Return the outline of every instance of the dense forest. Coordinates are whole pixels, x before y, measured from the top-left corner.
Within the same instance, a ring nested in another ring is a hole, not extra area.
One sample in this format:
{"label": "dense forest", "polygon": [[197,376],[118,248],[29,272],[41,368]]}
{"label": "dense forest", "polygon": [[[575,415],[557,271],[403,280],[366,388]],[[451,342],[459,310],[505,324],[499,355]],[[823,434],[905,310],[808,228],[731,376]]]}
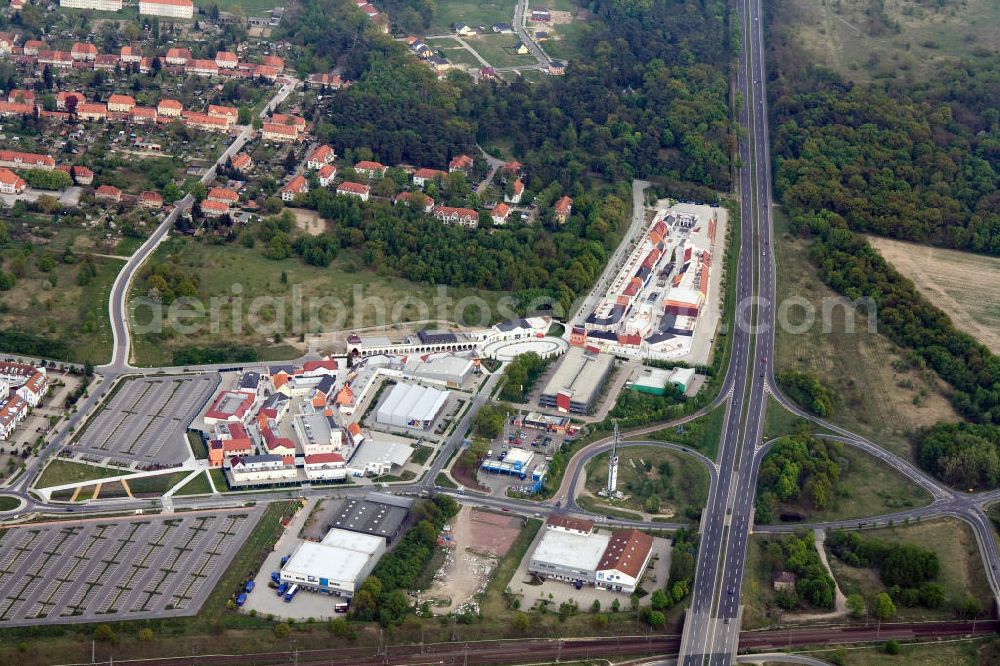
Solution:
{"label": "dense forest", "polygon": [[816,510],[828,509],[834,500],[841,473],[841,461],[843,453],[843,445],[837,442],[829,442],[804,434],[780,438],[766,454],[758,474],[756,512],[756,519],[762,523],[772,522],[781,505],[796,504]]}
{"label": "dense forest", "polygon": [[917,454],[920,465],[949,484],[962,489],[992,489],[996,487],[1000,474],[1000,427],[962,423],[956,424],[940,423],[919,434]]}
{"label": "dense forest", "polygon": [[995,483],[997,473],[996,446],[984,445],[1000,438],[1000,358],[953,324],[946,313],[922,295],[855,231],[998,255],[1000,251],[1000,116],[995,103],[1000,97],[1000,60],[941,66],[931,78],[908,87],[894,83],[852,84],[810,61],[799,46],[779,39],[774,42],[769,62],[776,191],[791,220],[791,230],[811,238],[811,256],[824,282],[850,299],[862,299],[861,309],[876,308],[878,330],[952,385],[951,400],[959,415],[983,427],[974,435],[966,433],[943,446],[940,429],[925,436],[918,459],[923,467],[949,482],[980,486]]}
{"label": "dense forest", "polygon": [[777,373],[776,379],[779,385],[788,397],[804,409],[815,415],[822,417],[830,416],[833,412],[838,398],[831,389],[823,384],[816,375],[794,371]]}

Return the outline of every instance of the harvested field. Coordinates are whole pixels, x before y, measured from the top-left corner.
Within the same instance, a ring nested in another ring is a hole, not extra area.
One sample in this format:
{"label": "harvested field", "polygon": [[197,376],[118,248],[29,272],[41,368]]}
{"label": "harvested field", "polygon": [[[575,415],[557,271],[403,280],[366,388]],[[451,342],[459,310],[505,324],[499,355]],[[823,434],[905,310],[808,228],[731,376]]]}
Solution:
{"label": "harvested field", "polygon": [[956,326],[973,336],[996,353],[1000,353],[1000,258],[914,244],[877,237],[868,237],[869,242],[901,273],[912,281],[923,295],[947,312]]}

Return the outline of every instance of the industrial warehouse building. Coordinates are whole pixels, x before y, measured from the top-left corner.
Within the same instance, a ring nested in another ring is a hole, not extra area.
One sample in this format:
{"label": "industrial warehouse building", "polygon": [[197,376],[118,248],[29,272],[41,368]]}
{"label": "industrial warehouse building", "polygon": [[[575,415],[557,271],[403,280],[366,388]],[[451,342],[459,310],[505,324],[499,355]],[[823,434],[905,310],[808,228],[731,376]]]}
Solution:
{"label": "industrial warehouse building", "polygon": [[386,540],[381,537],[334,528],[329,531],[320,543],[306,541],[300,544],[280,571],[280,581],[298,585],[303,588],[341,596],[352,597],[360,585],[371,573],[386,550]]}
{"label": "industrial warehouse building", "polygon": [[409,514],[413,500],[386,494],[371,492],[363,498],[351,497],[333,501],[338,503],[333,512],[334,517],[327,526],[328,529],[334,529],[378,537],[390,544],[400,533]]}
{"label": "industrial warehouse building", "polygon": [[607,354],[594,352],[578,347],[572,347],[567,352],[558,369],[546,386],[540,397],[540,403],[543,407],[556,408],[560,411],[578,414],[587,414],[591,412],[613,368],[614,356]]}
{"label": "industrial warehouse building", "polygon": [[594,531],[593,521],[554,515],[547,520],[545,531],[530,557],[527,571],[542,578],[560,580],[578,585],[589,584],[600,588],[629,594],[635,591],[652,558],[653,538],[635,529],[617,530],[609,534]]}
{"label": "industrial warehouse building", "polygon": [[672,369],[650,368],[642,368],[633,379],[627,384],[627,388],[640,392],[661,396],[666,395],[666,388],[668,384],[676,387],[685,393],[692,384],[696,373],[693,368],[686,368],[678,367]]}
{"label": "industrial warehouse building", "polygon": [[406,428],[425,429],[429,428],[444,407],[449,397],[449,392],[432,388],[398,382],[393,388],[389,395],[377,410],[376,421],[382,425]]}

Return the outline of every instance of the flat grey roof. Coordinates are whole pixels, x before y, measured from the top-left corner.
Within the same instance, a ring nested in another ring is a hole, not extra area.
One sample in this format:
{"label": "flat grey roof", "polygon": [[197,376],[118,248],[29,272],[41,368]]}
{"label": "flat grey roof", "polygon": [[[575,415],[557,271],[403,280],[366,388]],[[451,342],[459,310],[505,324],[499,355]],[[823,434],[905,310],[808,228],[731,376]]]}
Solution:
{"label": "flat grey roof", "polygon": [[557,370],[544,389],[543,395],[555,395],[562,390],[567,390],[571,392],[573,401],[589,403],[595,395],[601,383],[611,368],[613,361],[613,355],[602,353],[594,354],[586,353],[582,347],[571,347],[564,356]]}
{"label": "flat grey roof", "polygon": [[379,496],[368,495],[364,499],[348,498],[336,500],[337,504],[333,513],[333,519],[327,527],[380,536],[390,540],[396,536],[408,515],[410,509],[395,501],[391,504],[379,500]]}

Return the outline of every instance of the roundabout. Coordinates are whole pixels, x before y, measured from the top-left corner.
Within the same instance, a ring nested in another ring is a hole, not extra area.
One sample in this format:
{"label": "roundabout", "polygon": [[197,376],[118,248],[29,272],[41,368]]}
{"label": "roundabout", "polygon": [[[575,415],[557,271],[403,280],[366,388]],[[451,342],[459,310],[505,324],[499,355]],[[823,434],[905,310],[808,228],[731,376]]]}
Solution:
{"label": "roundabout", "polygon": [[528,338],[517,340],[508,340],[495,342],[486,346],[483,351],[483,356],[502,362],[509,362],[519,355],[529,353],[535,353],[542,358],[551,358],[565,353],[569,346],[568,342],[562,338],[547,336],[539,338]]}

